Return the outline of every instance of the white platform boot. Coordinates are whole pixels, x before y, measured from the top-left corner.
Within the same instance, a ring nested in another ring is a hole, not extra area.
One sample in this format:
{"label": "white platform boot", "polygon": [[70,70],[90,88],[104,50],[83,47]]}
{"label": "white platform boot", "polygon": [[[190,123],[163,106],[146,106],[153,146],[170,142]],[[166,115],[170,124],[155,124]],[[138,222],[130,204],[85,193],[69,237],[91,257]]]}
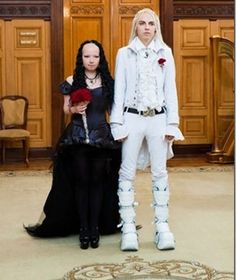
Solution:
{"label": "white platform boot", "polygon": [[138,240],[137,231],[136,233],[135,216],[136,216],[134,208],[135,204],[134,199],[134,190],[131,182],[129,181],[124,181],[119,183],[118,195],[119,199],[119,204],[120,208],[119,211],[121,219],[121,227],[122,225],[121,233],[122,231],[121,238],[121,250],[124,251],[137,251],[139,247]]}
{"label": "white platform boot", "polygon": [[155,241],[156,245],[159,250],[168,250],[175,249],[175,239],[173,233],[170,231],[168,223],[168,209],[169,193],[169,189],[167,179],[162,179],[153,183],[153,190],[154,204],[153,204],[155,212],[155,225],[156,229],[155,236]]}

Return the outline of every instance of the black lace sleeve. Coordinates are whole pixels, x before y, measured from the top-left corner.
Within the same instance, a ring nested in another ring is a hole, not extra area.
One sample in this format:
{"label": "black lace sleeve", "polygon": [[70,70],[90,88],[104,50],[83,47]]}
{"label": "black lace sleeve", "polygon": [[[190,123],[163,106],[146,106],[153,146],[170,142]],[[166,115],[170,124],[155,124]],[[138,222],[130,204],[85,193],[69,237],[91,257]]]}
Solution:
{"label": "black lace sleeve", "polygon": [[62,82],[59,86],[60,91],[63,95],[67,95],[71,93],[72,87],[72,85],[65,80],[65,81]]}

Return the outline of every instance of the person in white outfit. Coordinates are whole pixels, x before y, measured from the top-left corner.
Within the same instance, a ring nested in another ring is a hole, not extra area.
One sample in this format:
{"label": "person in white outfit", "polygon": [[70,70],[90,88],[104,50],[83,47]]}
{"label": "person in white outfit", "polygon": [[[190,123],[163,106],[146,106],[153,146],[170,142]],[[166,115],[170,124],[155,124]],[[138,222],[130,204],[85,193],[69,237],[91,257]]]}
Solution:
{"label": "person in white outfit", "polygon": [[122,161],[119,173],[119,185],[118,189],[119,205],[119,210],[121,221],[121,251],[138,251],[139,245],[135,222],[135,196],[133,183],[136,174],[136,170],[141,164],[144,169],[148,160],[150,160],[152,179],[153,204],[155,219],[155,243],[159,250],[175,249],[175,238],[168,225],[168,211],[169,191],[167,167],[167,159],[173,156],[172,147],[173,140],[183,140],[184,138],[178,127],[179,123],[178,104],[175,77],[175,65],[171,49],[163,42],[159,19],[155,12],[150,9],[146,8],[138,11],[133,20],[129,44],[119,49],[116,57],[115,78],[115,94],[110,119],[112,133],[115,140],[122,141]]}

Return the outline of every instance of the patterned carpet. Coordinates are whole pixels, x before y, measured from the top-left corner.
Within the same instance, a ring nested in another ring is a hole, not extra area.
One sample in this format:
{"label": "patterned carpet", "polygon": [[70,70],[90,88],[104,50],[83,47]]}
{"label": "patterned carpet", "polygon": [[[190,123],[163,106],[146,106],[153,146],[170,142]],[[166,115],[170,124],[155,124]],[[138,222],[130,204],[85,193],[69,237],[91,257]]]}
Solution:
{"label": "patterned carpet", "polygon": [[63,279],[66,280],[70,280],[85,279],[90,280],[94,279],[101,280],[111,280],[117,279],[121,280],[136,279],[143,280],[147,279],[172,280],[221,280],[225,280],[234,279],[233,273],[219,272],[211,268],[197,262],[191,262],[176,260],[153,262],[148,262],[136,256],[126,258],[125,263],[115,264],[104,263],[102,264],[85,265],[76,267],[71,271],[66,274]]}
{"label": "patterned carpet", "polygon": [[[2,257],[0,261],[1,279],[14,280],[40,280],[44,279],[51,280],[130,280],[154,279],[161,280],[233,280],[234,262],[234,169],[233,165],[214,166],[213,166],[191,167],[169,167],[169,172],[172,189],[172,201],[171,205],[174,212],[171,224],[177,238],[177,249],[173,251],[162,252],[161,255],[156,254],[156,249],[152,241],[152,212],[150,211],[151,193],[146,191],[150,181],[149,170],[141,172],[141,176],[137,176],[137,186],[139,190],[137,194],[137,201],[143,201],[137,209],[139,220],[143,227],[140,236],[141,247],[138,253],[134,252],[125,255],[119,249],[119,235],[102,238],[101,245],[97,251],[89,250],[82,253],[78,245],[78,236],[48,240],[35,240],[24,233],[22,223],[34,222],[38,217],[51,183],[52,174],[49,170],[7,171],[0,171],[0,194],[1,200],[0,207],[1,217],[0,242]],[[193,242],[195,235],[197,229],[199,242]],[[191,215],[184,216],[188,208],[191,207]],[[185,229],[182,228],[182,221],[185,221]],[[201,221],[201,226],[194,221]]]}
{"label": "patterned carpet", "polygon": [[[190,167],[168,167],[168,172],[171,173],[187,173],[208,172],[229,172],[234,171],[234,165],[212,165],[214,166],[210,166]],[[19,175],[24,176],[38,176],[47,175],[51,176],[51,170],[20,170],[15,171],[11,170],[13,171],[0,171],[0,177],[4,177],[19,176]],[[138,172],[150,173],[150,169],[148,168],[146,169]]]}

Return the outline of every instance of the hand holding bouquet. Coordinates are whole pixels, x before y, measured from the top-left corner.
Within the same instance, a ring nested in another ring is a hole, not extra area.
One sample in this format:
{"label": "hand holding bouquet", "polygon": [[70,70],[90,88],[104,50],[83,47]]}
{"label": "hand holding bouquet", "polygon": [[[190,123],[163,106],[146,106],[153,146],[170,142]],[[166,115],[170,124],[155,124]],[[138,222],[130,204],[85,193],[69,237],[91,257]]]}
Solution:
{"label": "hand holding bouquet", "polygon": [[[77,89],[71,92],[70,96],[70,100],[71,106],[75,105],[82,102],[88,104],[92,99],[92,95],[90,90],[86,88],[79,88],[81,89]],[[85,142],[88,143],[89,143],[88,128],[87,123],[86,112],[82,114],[82,118],[85,130],[86,136],[86,138]]]}

